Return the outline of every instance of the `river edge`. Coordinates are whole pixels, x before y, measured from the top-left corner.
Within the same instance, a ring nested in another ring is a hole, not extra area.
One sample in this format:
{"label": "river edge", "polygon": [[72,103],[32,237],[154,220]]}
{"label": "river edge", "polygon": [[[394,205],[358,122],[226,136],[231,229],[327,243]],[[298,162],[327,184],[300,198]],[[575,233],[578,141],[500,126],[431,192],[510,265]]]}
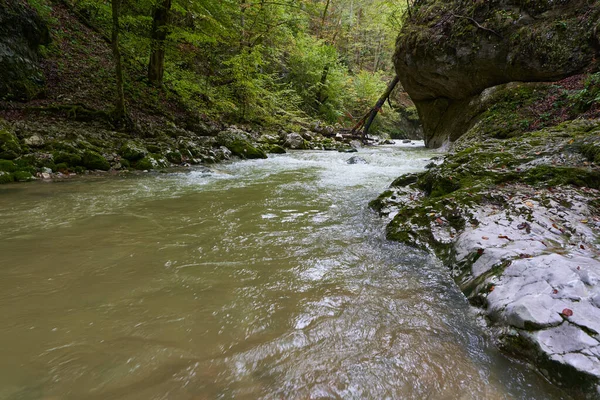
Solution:
{"label": "river edge", "polygon": [[596,160],[587,152],[597,147],[600,134],[600,119],[570,121],[554,127],[507,138],[491,138],[483,123],[475,126],[466,135],[453,144],[448,154],[431,163],[427,172],[401,176],[370,206],[389,220],[387,238],[431,251],[451,270],[454,280],[485,322],[498,346],[511,355],[533,363],[546,378],[577,396],[590,399],[600,399],[600,202],[600,172]]}
{"label": "river edge", "polygon": [[26,182],[38,179],[47,180],[63,180],[82,175],[118,175],[132,171],[166,171],[174,168],[183,170],[193,166],[207,166],[233,159],[257,159],[266,158],[268,154],[281,154],[289,150],[320,150],[353,153],[362,145],[359,141],[336,134],[333,127],[322,126],[318,123],[293,131],[283,129],[275,130],[256,127],[215,124],[206,124],[200,134],[170,125],[155,126],[146,130],[138,129],[135,134],[119,131],[99,121],[77,121],[43,117],[9,120],[0,119],[0,183]]}

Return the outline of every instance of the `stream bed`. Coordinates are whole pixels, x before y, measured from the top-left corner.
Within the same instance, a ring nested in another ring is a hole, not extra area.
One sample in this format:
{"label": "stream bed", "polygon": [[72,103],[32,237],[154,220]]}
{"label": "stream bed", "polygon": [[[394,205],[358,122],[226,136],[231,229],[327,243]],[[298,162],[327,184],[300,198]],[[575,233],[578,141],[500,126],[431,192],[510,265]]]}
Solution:
{"label": "stream bed", "polygon": [[425,253],[385,240],[385,222],[368,208],[368,202],[378,196],[400,174],[422,170],[433,154],[418,145],[365,148],[358,153],[368,164],[347,165],[348,153],[300,151],[256,161],[240,161],[215,166],[211,172],[200,171],[0,186],[0,399],[359,399],[552,399],[569,398],[527,367],[502,355],[486,337],[467,301],[454,284],[447,268]]}

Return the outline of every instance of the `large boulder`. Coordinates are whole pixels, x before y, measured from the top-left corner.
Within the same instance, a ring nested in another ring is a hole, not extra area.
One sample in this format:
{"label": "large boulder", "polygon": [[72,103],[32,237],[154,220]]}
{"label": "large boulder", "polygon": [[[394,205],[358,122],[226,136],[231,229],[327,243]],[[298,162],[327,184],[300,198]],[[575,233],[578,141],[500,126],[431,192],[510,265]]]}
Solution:
{"label": "large boulder", "polygon": [[51,43],[47,26],[37,13],[24,1],[16,0],[2,0],[0,4],[0,100],[28,100],[37,94],[44,82],[44,77],[38,65],[38,46]]}
{"label": "large boulder", "polygon": [[284,146],[289,148],[292,149],[306,149],[306,145],[305,140],[300,134],[296,133],[290,133],[286,136]]}
{"label": "large boulder", "polygon": [[254,146],[250,139],[249,135],[238,129],[229,129],[219,133],[217,136],[217,142],[218,144],[227,148],[235,155],[245,159],[261,159],[267,158],[266,152]]}
{"label": "large boulder", "polygon": [[555,81],[597,66],[596,60],[600,54],[600,3],[585,0],[524,2],[516,0],[494,0],[483,2],[469,2],[454,0],[421,0],[407,18],[398,39],[395,57],[395,66],[403,86],[415,103],[423,125],[425,140],[428,147],[439,147],[449,141],[454,141],[469,129],[476,121],[477,114],[469,111],[471,106],[480,107],[479,96],[485,89],[510,82]]}

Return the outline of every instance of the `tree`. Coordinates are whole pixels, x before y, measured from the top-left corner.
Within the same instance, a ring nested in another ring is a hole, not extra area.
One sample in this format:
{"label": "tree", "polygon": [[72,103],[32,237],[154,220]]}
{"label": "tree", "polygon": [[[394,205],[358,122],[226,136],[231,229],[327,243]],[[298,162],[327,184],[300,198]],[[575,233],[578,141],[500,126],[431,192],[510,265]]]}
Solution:
{"label": "tree", "polygon": [[148,78],[151,83],[157,86],[162,86],[164,73],[165,57],[165,46],[169,28],[168,27],[170,16],[170,12],[172,4],[172,0],[159,0],[159,2],[154,9],[153,14],[153,18],[151,34],[151,51],[148,68]]}
{"label": "tree", "polygon": [[121,0],[111,0],[112,12],[112,49],[115,66],[117,95],[116,97],[114,115],[115,120],[122,121],[126,116],[126,110],[124,96],[122,63],[119,45],[119,17],[121,4]]}

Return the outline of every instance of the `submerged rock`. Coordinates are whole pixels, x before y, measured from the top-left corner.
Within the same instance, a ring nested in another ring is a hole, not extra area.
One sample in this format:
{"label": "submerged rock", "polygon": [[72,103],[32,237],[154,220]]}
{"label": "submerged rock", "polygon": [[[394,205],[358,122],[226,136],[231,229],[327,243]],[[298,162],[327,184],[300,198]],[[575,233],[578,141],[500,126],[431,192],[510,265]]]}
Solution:
{"label": "submerged rock", "polygon": [[368,162],[363,158],[358,156],[354,156],[352,157],[345,162],[348,164],[368,164]]}

